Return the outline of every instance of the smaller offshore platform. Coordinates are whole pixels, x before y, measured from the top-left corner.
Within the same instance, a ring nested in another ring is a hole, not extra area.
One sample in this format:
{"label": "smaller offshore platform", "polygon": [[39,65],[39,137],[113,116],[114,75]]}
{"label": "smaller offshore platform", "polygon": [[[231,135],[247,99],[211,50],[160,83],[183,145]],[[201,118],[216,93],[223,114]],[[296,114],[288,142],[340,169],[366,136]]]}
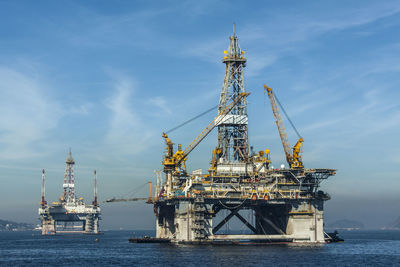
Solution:
{"label": "smaller offshore platform", "polygon": [[97,173],[94,169],[94,199],[91,205],[85,204],[82,198],[77,198],[75,194],[75,186],[74,165],[75,163],[70,150],[66,159],[66,161],[63,188],[63,193],[58,202],[52,202],[50,206],[45,199],[45,169],[42,170],[42,185],[41,200],[39,210],[39,219],[41,220],[42,228],[42,235],[53,235],[59,233],[72,233],[95,234],[99,234],[99,223],[101,212],[97,199]]}
{"label": "smaller offshore platform", "polygon": [[[156,218],[156,239],[177,243],[209,243],[228,242],[233,243],[242,242],[262,243],[266,242],[309,243],[326,243],[323,223],[324,203],[330,196],[319,189],[320,183],[337,172],[333,169],[309,169],[304,167],[301,155],[302,140],[301,135],[294,147],[290,146],[278,106],[279,102],[271,87],[263,86],[270,100],[274,117],[289,167],[274,168],[271,164],[269,150],[265,148],[257,152],[249,144],[248,132],[247,97],[250,93],[246,92],[243,72],[246,65],[246,59],[239,45],[234,29],[222,62],[227,66],[219,100],[218,115],[185,149],[179,144],[175,152],[174,145],[167,133],[162,134],[166,144],[166,148],[162,163],[165,176],[164,182],[158,175],[155,195],[149,198],[148,203],[153,204]],[[199,169],[189,173],[186,167],[188,156],[196,147],[215,127],[218,131],[218,144],[212,151],[210,166],[206,174]],[[220,230],[234,217],[238,218],[250,233],[242,234],[227,234]]]}

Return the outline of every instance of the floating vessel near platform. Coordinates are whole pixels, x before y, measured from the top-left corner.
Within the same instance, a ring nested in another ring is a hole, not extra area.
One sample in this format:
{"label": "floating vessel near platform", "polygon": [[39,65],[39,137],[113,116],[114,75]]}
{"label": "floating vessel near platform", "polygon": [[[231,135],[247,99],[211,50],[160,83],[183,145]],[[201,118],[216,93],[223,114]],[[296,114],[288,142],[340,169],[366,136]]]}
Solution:
{"label": "floating vessel near platform", "polygon": [[78,233],[89,234],[99,234],[99,223],[101,212],[97,199],[97,174],[95,169],[94,174],[94,201],[89,205],[84,203],[83,198],[77,198],[75,194],[75,179],[73,167],[75,163],[70,150],[66,159],[66,164],[63,187],[63,194],[57,202],[53,202],[49,205],[45,199],[45,169],[42,170],[42,195],[39,210],[39,215],[41,222],[42,235],[67,234],[74,234]]}
{"label": "floating vessel near platform", "polygon": [[[244,240],[249,243],[266,242],[305,243],[325,243],[324,222],[324,202],[330,198],[328,194],[319,189],[320,183],[337,172],[333,169],[308,169],[303,166],[301,155],[301,148],[304,140],[300,137],[295,146],[291,149],[281,118],[276,96],[269,86],[264,87],[270,99],[273,112],[289,166],[289,168],[274,169],[271,165],[269,150],[265,149],[255,152],[249,144],[248,133],[247,98],[249,94],[245,89],[243,76],[246,59],[240,47],[234,31],[222,62],[226,64],[226,71],[220,97],[217,116],[184,150],[180,144],[175,152],[173,143],[167,133],[162,133],[167,147],[163,159],[164,182],[158,175],[155,195],[148,198],[148,203],[153,204],[156,218],[156,240],[168,240],[173,243],[202,244],[226,243],[237,244]],[[187,157],[195,148],[214,128],[218,128],[218,145],[213,149],[210,167],[204,175],[201,169],[188,173],[186,166]],[[222,234],[220,230],[233,217],[237,218],[253,233],[244,235]],[[228,215],[216,223],[217,215],[223,210],[228,211]],[[252,216],[251,221],[245,218],[243,210]]]}

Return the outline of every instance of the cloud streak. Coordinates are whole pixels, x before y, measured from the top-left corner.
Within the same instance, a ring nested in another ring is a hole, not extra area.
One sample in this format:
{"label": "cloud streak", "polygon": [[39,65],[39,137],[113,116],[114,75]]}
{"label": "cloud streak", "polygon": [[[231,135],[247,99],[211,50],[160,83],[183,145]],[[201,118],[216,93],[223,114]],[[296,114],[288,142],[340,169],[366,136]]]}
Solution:
{"label": "cloud streak", "polygon": [[0,116],[0,144],[2,148],[2,152],[0,157],[8,159],[26,158],[42,153],[39,151],[35,151],[36,146],[39,142],[43,142],[49,137],[48,133],[57,126],[58,121],[62,115],[62,110],[60,105],[46,94],[46,86],[36,78],[6,67],[0,67],[0,90],[1,94],[0,103],[0,112],[3,116]]}
{"label": "cloud streak", "polygon": [[168,104],[164,97],[160,96],[155,97],[151,98],[150,98],[148,102],[153,108],[154,109],[159,110],[156,112],[158,116],[165,114],[169,115],[173,113],[172,112],[168,105]]}
{"label": "cloud streak", "polygon": [[149,138],[152,135],[148,129],[146,129],[146,124],[133,107],[139,103],[134,94],[136,85],[134,81],[128,77],[122,75],[118,75],[114,78],[113,93],[105,103],[106,107],[111,111],[111,116],[107,133],[104,140],[105,145],[109,146],[109,151],[112,150],[120,156],[127,155],[133,155],[142,152],[145,148]]}

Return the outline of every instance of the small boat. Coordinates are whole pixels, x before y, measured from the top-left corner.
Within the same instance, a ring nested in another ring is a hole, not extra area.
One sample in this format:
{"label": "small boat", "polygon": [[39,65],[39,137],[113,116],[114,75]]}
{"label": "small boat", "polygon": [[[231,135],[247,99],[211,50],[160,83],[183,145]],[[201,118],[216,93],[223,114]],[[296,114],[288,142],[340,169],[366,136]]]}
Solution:
{"label": "small boat", "polygon": [[344,242],[344,238],[343,240],[342,238],[338,236],[338,232],[335,230],[334,232],[330,233],[325,233],[325,240],[328,244],[329,243]]}

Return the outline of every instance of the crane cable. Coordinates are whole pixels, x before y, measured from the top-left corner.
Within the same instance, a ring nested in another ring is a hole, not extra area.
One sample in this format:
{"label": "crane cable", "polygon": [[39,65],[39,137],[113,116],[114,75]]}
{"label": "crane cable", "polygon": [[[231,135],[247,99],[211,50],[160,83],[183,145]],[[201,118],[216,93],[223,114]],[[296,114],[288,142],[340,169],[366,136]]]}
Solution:
{"label": "crane cable", "polygon": [[214,110],[219,106],[217,105],[213,107],[188,120],[180,124],[169,130],[165,132],[167,134],[180,128],[193,121],[210,112]]}
{"label": "crane cable", "polygon": [[[210,112],[214,110],[219,107],[219,104],[218,104],[207,110],[186,121],[165,132],[167,134],[180,128],[193,121]],[[234,99],[233,96],[235,95],[233,95],[229,97],[228,101]]]}
{"label": "crane cable", "polygon": [[145,183],[140,185],[132,189],[126,193],[121,196],[121,198],[131,198],[135,196],[135,194],[136,194],[142,190],[148,183],[148,182]]}
{"label": "crane cable", "polygon": [[275,98],[278,104],[282,110],[286,117],[289,122],[293,128],[299,138],[302,138],[298,131],[294,125],[292,121],[286,112],[286,111],[280,102],[278,98],[275,93],[274,91],[273,93]]}

